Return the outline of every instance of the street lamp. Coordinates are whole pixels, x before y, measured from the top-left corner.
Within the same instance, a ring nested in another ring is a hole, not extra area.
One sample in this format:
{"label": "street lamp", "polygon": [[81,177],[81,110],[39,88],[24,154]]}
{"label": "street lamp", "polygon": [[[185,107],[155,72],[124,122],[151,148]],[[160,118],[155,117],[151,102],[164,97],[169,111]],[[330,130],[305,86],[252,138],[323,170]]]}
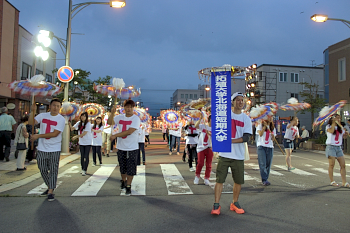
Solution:
{"label": "street lamp", "polygon": [[206,93],[205,91],[206,95],[206,98],[208,98],[208,91],[210,91],[210,87],[208,86],[206,86],[205,89]]}
{"label": "street lamp", "polygon": [[[125,1],[123,0],[111,0],[108,2],[88,2],[72,5],[72,0],[69,0],[68,19],[67,35],[65,49],[66,47],[65,62],[65,66],[69,66],[70,65],[70,61],[71,39],[71,22],[74,17],[83,9],[88,6],[94,4],[106,4],[111,6],[112,7],[117,8],[121,8],[125,6]],[[69,129],[68,121],[66,121],[66,122],[62,137],[62,146],[61,153],[62,155],[66,155],[70,154],[69,150],[70,130]],[[66,83],[64,91],[64,100],[68,102],[68,95],[69,83]]]}
{"label": "street lamp", "polygon": [[326,22],[328,20],[340,21],[344,23],[344,24],[350,28],[350,21],[342,19],[332,18],[328,18],[328,15],[316,14],[315,14],[310,17],[311,19],[312,20],[316,22]]}

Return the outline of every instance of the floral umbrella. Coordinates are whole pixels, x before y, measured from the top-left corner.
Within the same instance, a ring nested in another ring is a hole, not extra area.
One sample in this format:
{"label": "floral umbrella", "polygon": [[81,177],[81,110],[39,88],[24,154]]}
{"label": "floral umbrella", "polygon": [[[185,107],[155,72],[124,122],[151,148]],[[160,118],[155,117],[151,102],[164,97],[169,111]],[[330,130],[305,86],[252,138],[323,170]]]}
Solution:
{"label": "floral umbrella", "polygon": [[103,116],[105,111],[103,106],[99,104],[93,103],[87,103],[82,106],[83,112],[87,112],[88,114],[89,120],[95,119],[97,117],[101,117]]}
{"label": "floral umbrella", "polygon": [[162,120],[168,124],[175,124],[180,122],[181,121],[180,114],[178,111],[172,110],[165,110],[161,112],[161,116]]}
{"label": "floral umbrella", "polygon": [[325,106],[320,112],[318,117],[316,119],[313,124],[313,128],[317,126],[317,125],[321,125],[320,126],[326,121],[334,114],[342,108],[347,102],[346,100],[342,100],[340,101],[334,105],[330,107],[329,106]]}
{"label": "floral umbrella", "polygon": [[297,99],[293,97],[289,99],[288,100],[288,104],[287,104],[280,106],[280,109],[285,111],[288,110],[292,110],[297,111],[306,109],[311,107],[312,106],[308,103],[299,103]]}
{"label": "floral umbrella", "polygon": [[66,118],[66,119],[70,121],[74,119],[80,115],[82,111],[82,109],[81,105],[74,102],[64,102],[60,110],[60,114]]}
{"label": "floral umbrella", "polygon": [[201,109],[210,105],[211,104],[211,100],[210,98],[206,98],[202,99],[200,97],[200,99],[192,101],[189,103],[189,107],[193,109],[201,110]]}

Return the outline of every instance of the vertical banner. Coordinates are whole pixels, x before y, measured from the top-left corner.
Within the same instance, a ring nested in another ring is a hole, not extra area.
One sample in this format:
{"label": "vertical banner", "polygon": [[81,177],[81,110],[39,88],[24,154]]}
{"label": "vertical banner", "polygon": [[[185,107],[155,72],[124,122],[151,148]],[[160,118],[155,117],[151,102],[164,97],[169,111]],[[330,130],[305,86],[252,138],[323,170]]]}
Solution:
{"label": "vertical banner", "polygon": [[220,71],[216,72],[211,72],[211,109],[212,115],[211,119],[212,131],[212,150],[215,152],[231,152],[231,71]]}

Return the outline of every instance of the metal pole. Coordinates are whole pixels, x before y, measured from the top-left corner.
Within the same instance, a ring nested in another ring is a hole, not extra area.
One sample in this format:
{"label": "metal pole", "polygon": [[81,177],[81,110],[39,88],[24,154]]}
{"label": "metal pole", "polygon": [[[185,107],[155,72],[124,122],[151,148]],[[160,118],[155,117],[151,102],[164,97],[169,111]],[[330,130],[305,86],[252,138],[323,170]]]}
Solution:
{"label": "metal pole", "polygon": [[[66,54],[65,65],[69,67],[70,62],[70,58],[71,38],[71,22],[72,4],[72,0],[69,0],[68,20],[67,34],[66,45]],[[66,121],[65,126],[62,137],[62,143],[61,154],[64,155],[69,155],[69,149],[70,133],[70,129],[68,123],[68,121]],[[68,103],[69,89],[69,83],[65,83],[64,96],[64,101]]]}

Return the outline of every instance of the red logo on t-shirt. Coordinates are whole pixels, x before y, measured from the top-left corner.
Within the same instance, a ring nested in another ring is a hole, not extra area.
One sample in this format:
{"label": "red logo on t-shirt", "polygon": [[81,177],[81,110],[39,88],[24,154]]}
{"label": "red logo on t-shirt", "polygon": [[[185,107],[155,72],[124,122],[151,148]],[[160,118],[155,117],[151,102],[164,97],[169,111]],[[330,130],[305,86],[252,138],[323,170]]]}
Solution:
{"label": "red logo on t-shirt", "polygon": [[[122,132],[126,131],[127,129],[127,125],[131,125],[132,123],[132,121],[128,121],[120,120],[119,123],[120,124],[122,125]],[[127,137],[122,137],[124,139]]]}
{"label": "red logo on t-shirt", "polygon": [[235,138],[236,136],[237,128],[235,127],[244,127],[244,122],[239,121],[237,120],[231,119],[232,127],[231,125],[232,133],[232,138]]}
{"label": "red logo on t-shirt", "polygon": [[335,144],[339,144],[340,143],[339,138],[339,131],[336,131],[335,142]]}
{"label": "red logo on t-shirt", "polygon": [[[44,119],[43,118],[42,123],[44,123],[48,126],[46,126],[45,134],[47,134],[51,132],[51,126],[57,126],[57,122],[56,121],[52,121],[48,119]],[[49,139],[51,138],[47,138],[45,139]]]}
{"label": "red logo on t-shirt", "polygon": [[297,132],[297,129],[293,128],[290,129],[293,131],[292,136],[294,138]]}
{"label": "red logo on t-shirt", "polygon": [[195,128],[191,126],[189,126],[188,129],[191,130],[191,134],[193,134],[196,129],[197,128]]}
{"label": "red logo on t-shirt", "polygon": [[[94,132],[93,137],[96,138],[97,138],[97,134],[98,133]],[[95,130],[99,130],[98,126],[97,128],[96,126]]]}
{"label": "red logo on t-shirt", "polygon": [[206,146],[208,145],[208,137],[207,130],[205,129],[203,129],[202,132],[205,133],[204,140],[203,141],[203,145]]}
{"label": "red logo on t-shirt", "polygon": [[269,142],[270,135],[270,131],[268,129],[265,133],[265,144],[268,144]]}

